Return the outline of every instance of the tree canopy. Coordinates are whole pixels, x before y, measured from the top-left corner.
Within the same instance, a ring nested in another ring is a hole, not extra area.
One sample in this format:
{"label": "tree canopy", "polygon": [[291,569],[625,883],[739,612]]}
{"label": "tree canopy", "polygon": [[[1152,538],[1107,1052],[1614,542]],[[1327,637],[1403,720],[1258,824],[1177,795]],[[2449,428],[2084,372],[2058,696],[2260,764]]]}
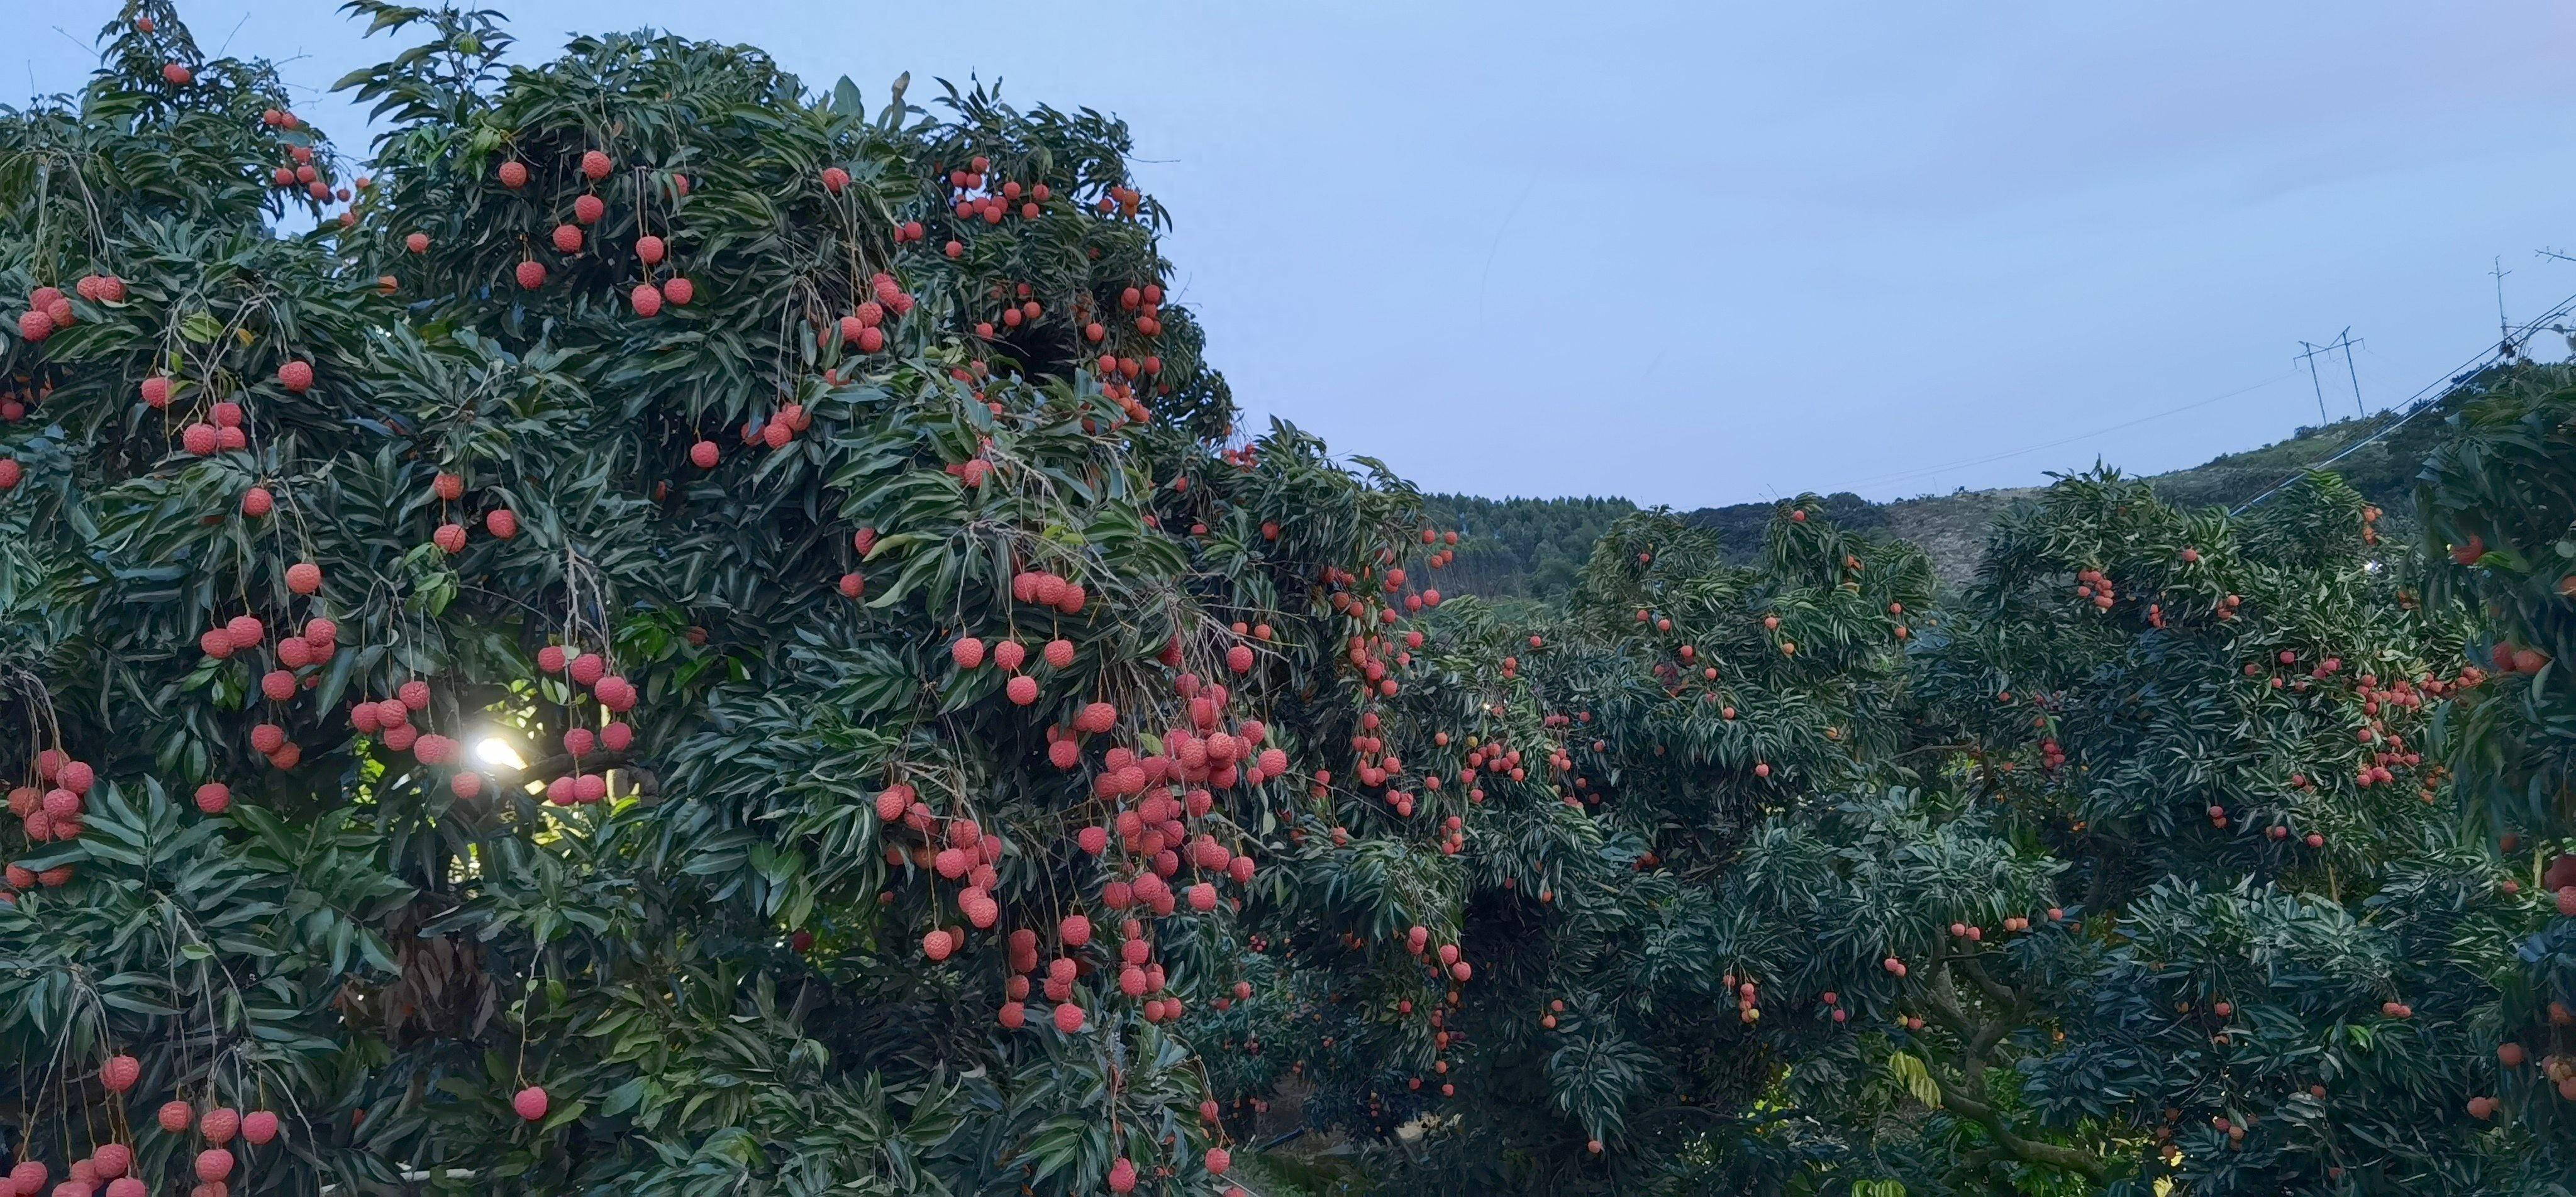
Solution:
{"label": "tree canopy", "polygon": [[[497,14],[355,0],[346,7],[401,48],[343,80],[381,125],[363,152],[309,127],[265,62],[206,55],[163,0],[134,0],[108,27],[87,89],[0,116],[0,759],[13,817],[0,831],[0,1137],[13,1193],[1226,1193],[1262,1172],[1254,1128],[1276,1098],[1360,1147],[1354,1184],[1398,1193],[2553,1192],[2576,1170],[2576,898],[2557,657],[2569,632],[2568,379],[2534,368],[2462,402],[2422,479],[2422,548],[2340,479],[2315,474],[2241,516],[2178,507],[2110,470],[2066,478],[1995,523],[1976,582],[1951,591],[1856,498],[1807,495],[1710,520],[1608,505],[1428,500],[1374,459],[1339,457],[1289,423],[1244,430],[1194,314],[1165,295],[1167,213],[1129,169],[1127,127],[1092,110],[1015,106],[987,87],[806,85],[757,50],[648,33],[577,37],[554,58],[521,59]],[[1520,515],[1543,554],[1488,564],[1560,575],[1568,597],[1545,610],[1440,592]]]}

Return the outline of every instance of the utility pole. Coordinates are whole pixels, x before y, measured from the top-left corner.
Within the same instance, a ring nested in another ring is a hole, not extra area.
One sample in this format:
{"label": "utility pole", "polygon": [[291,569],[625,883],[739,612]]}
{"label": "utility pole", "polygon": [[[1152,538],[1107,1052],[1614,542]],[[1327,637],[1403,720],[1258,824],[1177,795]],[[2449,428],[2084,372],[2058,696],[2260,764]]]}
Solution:
{"label": "utility pole", "polygon": [[2296,359],[2307,368],[2311,374],[2312,384],[2320,409],[2320,427],[2331,422],[2322,395],[2321,383],[2318,378],[2314,360],[2318,353],[2323,352],[2322,348],[2301,340],[2300,343],[2304,352]]}
{"label": "utility pole", "polygon": [[2356,402],[2357,414],[2366,415],[2366,407],[2363,402],[2358,383],[2357,372],[2352,355],[2353,342],[2348,339],[2348,328],[2343,347],[2347,362],[2348,377],[2350,378]]}
{"label": "utility pole", "polygon": [[2313,391],[2319,403],[2321,422],[2331,421],[2322,394],[2322,385],[2315,359],[2319,356],[2341,350],[2346,358],[2348,375],[2355,400],[2357,417],[2366,416],[2367,410],[2360,393],[2356,368],[2350,351],[2358,343],[2349,338],[2350,329],[2348,325],[2333,342],[2320,345],[2299,341],[2304,351],[2297,360],[2307,367],[2311,375]]}
{"label": "utility pole", "polygon": [[2348,374],[2356,404],[2356,417],[2367,416],[2367,409],[2363,402],[2358,382],[2357,371],[2352,354],[2355,343],[2349,336],[2350,329],[2348,325],[2339,335],[2337,343],[2326,347],[2330,349],[2341,347],[2346,358]]}
{"label": "utility pole", "polygon": [[2506,311],[2501,279],[2511,272],[2502,269],[2500,255],[2493,260],[2492,273],[2495,279],[2496,293],[2499,315],[2500,340],[2499,355],[2507,360],[2517,355],[2517,350]]}

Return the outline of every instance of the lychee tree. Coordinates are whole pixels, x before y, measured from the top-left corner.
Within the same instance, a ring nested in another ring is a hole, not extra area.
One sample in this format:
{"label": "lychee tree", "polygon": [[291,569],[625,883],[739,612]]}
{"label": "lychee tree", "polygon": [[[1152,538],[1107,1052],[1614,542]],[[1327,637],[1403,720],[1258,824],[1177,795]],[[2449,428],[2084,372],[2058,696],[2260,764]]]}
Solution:
{"label": "lychee tree", "polygon": [[[1742,839],[1765,816],[1843,783],[1904,736],[1889,697],[1902,692],[1904,613],[1924,605],[1931,576],[1915,549],[1834,529],[1805,497],[1777,508],[1769,550],[1751,567],[1729,567],[1711,538],[1663,512],[1625,517],[1602,539],[1573,610],[1544,627],[1508,626],[1474,602],[1450,602],[1429,618],[1438,682],[1407,690],[1412,737],[1358,729],[1361,744],[1426,775],[1411,803],[1466,793],[1460,853],[1416,861],[1359,857],[1326,874],[1391,914],[1303,946],[1296,992],[1261,1034],[1262,1058],[1303,1081],[1305,1118],[1379,1140],[1420,1119],[1422,1147],[1383,1156],[1387,1184],[1438,1191],[1633,1192],[1653,1186],[1708,1134],[1759,1099],[1781,1060],[1754,1030],[1762,1011],[1728,972],[1738,938],[1767,933],[1713,898]],[[1384,967],[1454,935],[1475,963],[1474,985],[1446,995]],[[1512,757],[1494,760],[1498,736],[1546,769],[1506,787]],[[1521,727],[1495,717],[1528,711]]]}
{"label": "lychee tree", "polygon": [[2485,853],[2456,835],[2439,765],[2422,755],[2431,711],[2453,690],[2457,631],[2413,594],[2404,557],[2375,545],[2374,511],[2329,475],[2308,479],[2242,519],[2165,507],[2142,482],[2097,474],[2068,479],[1998,520],[1978,582],[1920,629],[1910,671],[1910,744],[1863,789],[1781,813],[1748,842],[1716,900],[1772,934],[1734,965],[1780,1002],[1764,1033],[1831,1034],[1802,1044],[1771,1098],[1798,1116],[1735,1131],[1713,1158],[1779,1168],[1783,1158],[1854,1184],[1901,1183],[1908,1192],[2149,1190],[2164,1182],[2196,1192],[2522,1191],[2564,1170],[2564,1111],[2498,1116],[2495,1038],[2517,932],[2539,915]]}
{"label": "lychee tree", "polygon": [[[847,82],[811,90],[756,50],[647,34],[577,38],[555,59],[514,67],[497,17],[360,0],[350,10],[413,45],[343,81],[383,123],[362,155],[307,127],[264,64],[205,56],[166,3],[128,5],[86,90],[0,117],[0,755],[14,819],[0,830],[0,1029],[11,1189],[270,1191],[1223,1192],[1249,1114],[1294,1091],[1313,1125],[1421,1144],[1372,1156],[1392,1185],[1486,1192],[2076,1190],[2173,1182],[2195,1192],[2527,1189],[2567,1170],[2564,917],[2554,921],[2550,535],[2563,378],[2476,403],[2428,476],[2427,534],[2466,547],[2421,590],[2356,495],[2319,476],[2239,519],[2173,510],[2130,479],[2071,478],[1998,525],[1978,584],[1938,612],[1919,551],[1834,527],[1812,495],[1776,507],[1754,563],[1664,512],[1625,517],[1600,541],[1570,609],[1535,626],[1434,585],[1459,545],[1400,478],[1281,423],[1247,438],[1158,249],[1167,214],[1135,185],[1118,122],[946,87],[934,111]],[[2451,830],[2455,789],[2532,837],[2529,879]],[[2488,601],[2503,651],[2462,630],[2455,592]]]}
{"label": "lychee tree", "polygon": [[2494,1096],[2506,1117],[2565,1127],[2576,1102],[2576,799],[2571,799],[2571,760],[2576,760],[2576,710],[2565,693],[2565,658],[2576,630],[2576,510],[2566,487],[2576,472],[2576,443],[2568,429],[2576,414],[2576,375],[2563,365],[2526,365],[2487,379],[2452,412],[2443,439],[2421,473],[2417,502],[2428,595],[2471,605],[2483,619],[2482,631],[2465,645],[2466,673],[2489,675],[2443,711],[2441,748],[2458,773],[2453,790],[2469,823],[2495,847],[2516,886],[2528,887],[2540,909],[2553,915],[2518,944],[2519,970],[2506,982],[2495,1047],[2503,1068]]}
{"label": "lychee tree", "polygon": [[[1439,675],[1416,622],[1439,598],[1407,573],[1446,562],[1410,488],[1283,425],[1246,440],[1156,251],[1164,213],[1129,180],[1118,123],[950,90],[939,115],[841,83],[815,94],[754,50],[648,35],[577,39],[554,61],[505,67],[508,34],[488,13],[350,5],[416,45],[343,81],[386,122],[361,167],[297,118],[261,65],[204,58],[166,3],[129,5],[89,88],[0,125],[0,268],[14,297],[0,518],[13,814],[0,966],[19,1166],[113,1186],[176,1179],[289,1193],[401,1184],[556,1191],[1222,1191],[1229,1138],[1204,1050],[1230,1006],[1280,977],[1252,943],[1387,914],[1338,886],[1356,860],[1456,853],[1467,825],[1343,811],[1410,782],[1333,766],[1359,725],[1414,736],[1401,686]],[[1538,753],[1534,714],[1496,701],[1488,718]],[[1454,988],[1472,975],[1447,932],[1431,951]],[[1497,663],[1455,656],[1489,690]]]}

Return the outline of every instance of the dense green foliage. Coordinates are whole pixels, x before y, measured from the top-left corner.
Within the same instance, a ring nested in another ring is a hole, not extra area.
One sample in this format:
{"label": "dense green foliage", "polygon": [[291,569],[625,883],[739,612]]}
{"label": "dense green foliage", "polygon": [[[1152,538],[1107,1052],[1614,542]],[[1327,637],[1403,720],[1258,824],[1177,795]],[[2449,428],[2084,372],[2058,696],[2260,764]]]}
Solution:
{"label": "dense green foliage", "polygon": [[[429,1179],[542,1192],[1195,1190],[1222,1166],[1225,1135],[1184,1023],[1249,983],[1239,921],[1292,903],[1304,882],[1281,826],[1308,817],[1279,805],[1290,763],[1396,681],[1361,680],[1338,635],[1418,595],[1349,597],[1421,544],[1402,485],[1347,473],[1291,428],[1242,442],[1188,312],[1160,304],[1159,209],[1128,185],[1115,121],[951,92],[941,119],[843,83],[816,97],[755,51],[651,36],[578,39],[554,62],[504,69],[507,34],[484,15],[354,4],[377,25],[428,40],[346,81],[390,122],[363,168],[300,123],[258,64],[203,59],[167,5],[144,3],[110,26],[108,63],[81,97],[12,116],[0,134],[6,289],[28,301],[8,350],[5,630],[13,904],[0,914],[0,1030],[10,1046],[11,1149],[94,1170],[132,1144],[136,1176],[253,1177],[260,1192]],[[274,235],[289,202],[324,217],[309,235]],[[1351,850],[1412,840],[1388,825]]]}
{"label": "dense green foliage", "polygon": [[2496,1034],[2508,1044],[2500,1095],[2511,1112],[2527,1117],[2554,1106],[2562,1133],[2570,1124],[2566,1109],[2576,1101],[2576,853],[2576,703],[2567,694],[2566,655],[2576,644],[2576,428],[2576,369],[2544,367],[2519,371],[2471,397],[2449,419],[2449,434],[2422,471],[2418,505],[2425,559],[2433,563],[2428,591],[2474,604],[2486,627],[2470,647],[2495,675],[2441,713],[2458,773],[2454,789],[2473,826],[2492,835],[2522,881],[2561,915],[2517,944],[2519,969],[2507,979]]}
{"label": "dense green foliage", "polygon": [[2557,896],[2571,740],[2555,660],[2568,645],[2576,388],[2550,370],[2482,381],[2424,474],[2432,564],[2379,539],[2372,497],[2318,474],[2234,519],[2105,471],[2063,480],[1994,524],[1973,586],[1942,595],[1930,559],[1848,494],[1677,515],[1617,503],[1426,499],[1363,457],[1355,470],[1286,423],[1246,436],[1192,314],[1161,301],[1163,211],[1131,181],[1116,120],[948,90],[937,111],[789,78],[759,51],[648,34],[577,38],[555,59],[510,68],[496,17],[356,0],[351,10],[413,45],[343,81],[387,122],[362,162],[295,118],[266,66],[203,56],[165,2],[124,11],[88,89],[0,120],[0,757],[14,820],[0,830],[0,1146],[47,1179],[141,1192],[1216,1193],[1273,1098],[1361,1144],[1362,1183],[1396,1193],[2561,1192],[2576,1167],[2575,895]]}
{"label": "dense green foliage", "polygon": [[[1918,555],[1835,531],[1819,517],[1775,522],[1764,561],[1734,568],[1714,539],[1666,516],[1632,516],[1607,535],[1535,674],[1550,706],[1606,729],[1573,770],[1648,872],[1600,893],[1634,921],[1602,927],[1591,955],[1560,962],[1560,939],[1582,935],[1581,885],[1560,886],[1563,926],[1521,936],[1568,1004],[1534,1039],[1612,1101],[1609,1114],[1565,1105],[1574,1077],[1517,1091],[1533,1112],[1550,1100],[1616,1132],[1626,1153],[1590,1173],[1550,1172],[1545,1153],[1493,1126],[1514,1108],[1508,1085],[1466,1116],[1446,1180],[1538,1191],[1810,1191],[1897,1184],[1909,1193],[2139,1191],[2167,1181],[2193,1192],[2545,1192],[2571,1165],[2566,1103],[2497,1113],[2495,1034],[2528,1000],[2511,960],[2518,940],[2548,925],[2551,904],[2515,894],[2503,862],[2454,834],[2440,767],[2421,755],[2461,634],[2428,618],[2372,532],[2378,511],[2330,476],[2307,479],[2239,521],[2166,507],[2143,482],[2106,475],[2069,479],[1997,523],[1977,585],[1935,615],[1920,608],[1929,573]],[[1748,742],[1770,775],[1744,779]],[[1821,665],[1809,689],[1780,672]]]}

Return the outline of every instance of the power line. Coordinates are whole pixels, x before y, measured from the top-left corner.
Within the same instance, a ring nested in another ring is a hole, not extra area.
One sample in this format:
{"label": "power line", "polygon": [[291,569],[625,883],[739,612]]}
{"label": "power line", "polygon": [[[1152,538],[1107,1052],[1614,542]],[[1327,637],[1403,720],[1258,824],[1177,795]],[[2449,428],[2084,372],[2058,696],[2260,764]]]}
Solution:
{"label": "power line", "polygon": [[[2520,326],[2503,325],[2501,342],[2427,384],[2398,405],[2384,410],[2382,415],[2403,410],[2400,418],[2329,456],[2281,480],[2230,512],[2238,516],[2313,471],[2324,469],[2399,430],[2421,414],[2437,407],[2440,395],[2491,365],[2522,356],[2521,346],[2529,337],[2552,326],[2576,309],[2576,295],[2572,295]],[[2500,313],[2502,272],[2497,260]]]}
{"label": "power line", "polygon": [[1855,480],[1845,484],[1852,487],[1867,486],[1944,473],[1957,469],[2004,460],[2066,445],[2238,397],[2278,383],[2295,376],[2298,370],[2294,369],[2217,396],[2153,413],[2116,424],[2017,449],[1925,467]]}

